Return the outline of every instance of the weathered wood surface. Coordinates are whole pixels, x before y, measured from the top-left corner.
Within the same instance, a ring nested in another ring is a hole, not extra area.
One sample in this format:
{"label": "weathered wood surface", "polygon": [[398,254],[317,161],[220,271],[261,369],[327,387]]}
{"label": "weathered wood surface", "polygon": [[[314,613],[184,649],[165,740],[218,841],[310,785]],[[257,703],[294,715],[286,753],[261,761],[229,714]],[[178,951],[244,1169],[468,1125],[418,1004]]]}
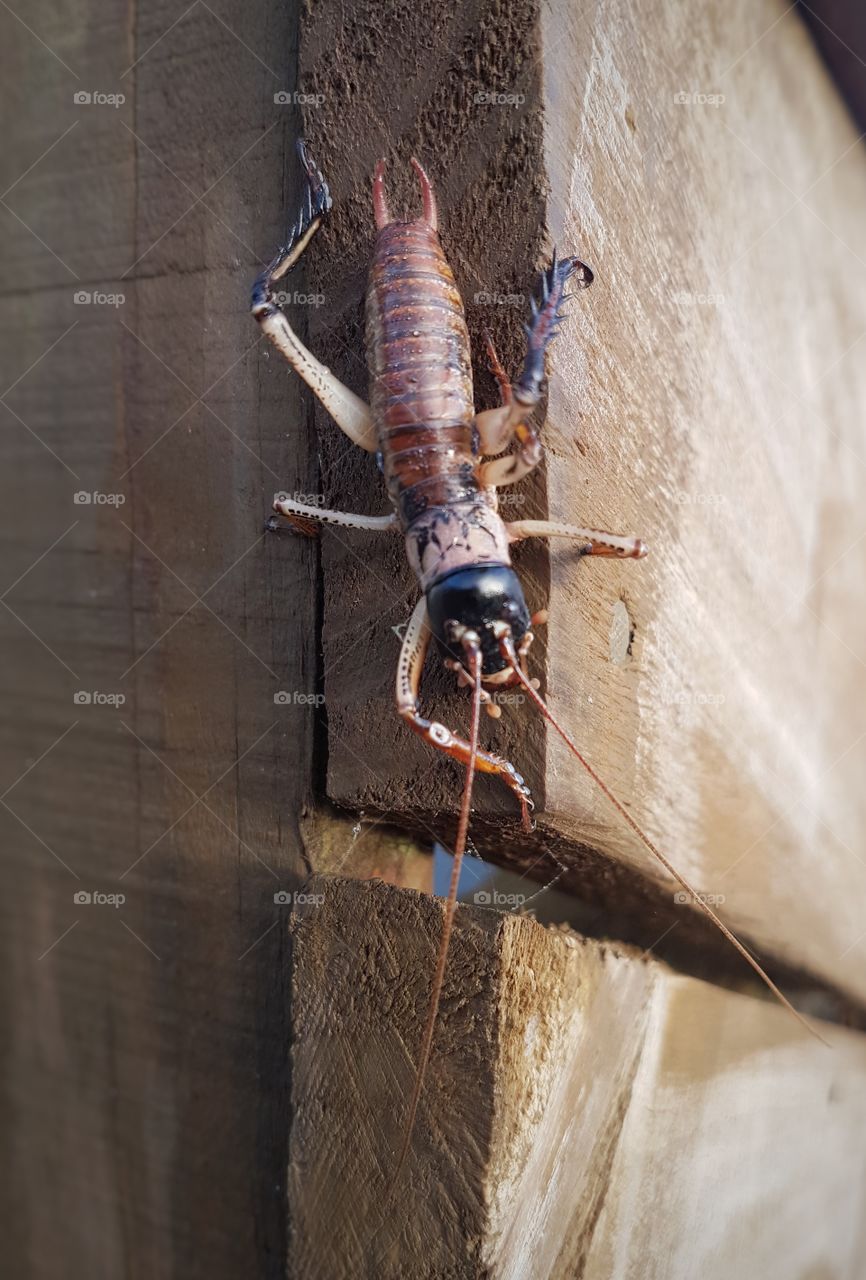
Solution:
{"label": "weathered wood surface", "polygon": [[[738,3],[721,18],[713,6],[559,2],[501,8],[479,1],[452,11],[364,5],[352,10],[325,0],[302,20],[300,83],[318,97],[305,118],[335,192],[334,223],[314,249],[311,276],[327,300],[313,321],[317,350],[363,394],[362,295],[372,239],[368,181],[376,156],[387,155],[396,208],[418,202],[407,160],[414,151],[428,164],[440,195],[443,237],[465,299],[480,361],[480,326],[490,323],[509,367],[518,367],[527,292],[552,240],[592,263],[597,283],[575,301],[552,356],[544,472],[509,494],[510,510],[639,532],[653,549],[643,564],[579,563],[562,544],[521,549],[517,559],[531,605],[551,608],[546,647],[536,645],[534,660],[555,709],[594,763],[666,851],[762,950],[862,999],[866,995],[864,705],[866,543],[860,496],[866,451],[862,419],[866,374],[860,343],[866,324],[866,161],[852,125],[795,12],[776,1]],[[398,642],[391,628],[409,615],[414,587],[397,538],[323,535],[330,794],[338,802],[450,837],[459,789],[457,770],[393,724],[392,682]],[[523,705],[484,732],[527,775],[542,808],[534,841],[521,840],[508,793],[486,778],[478,782],[473,837],[490,856],[526,862],[546,848],[571,867],[570,885],[603,903],[623,903],[646,945],[678,921],[669,943],[692,931],[670,888],[576,764]],[[384,489],[372,458],[358,456],[320,415],[324,499],[350,509],[384,511]],[[438,672],[425,680],[424,699],[449,726],[466,724],[467,703]],[[495,388],[480,369],[477,402],[492,404]],[[489,305],[490,296],[522,295],[519,305]],[[484,93],[506,94],[504,106],[481,104]]]}
{"label": "weathered wood surface", "polygon": [[[0,205],[2,363],[3,429],[4,590],[12,588],[0,617],[4,646],[2,760],[2,832],[2,1128],[9,1164],[1,1195],[3,1274],[42,1280],[278,1277],[285,1273],[288,1007],[286,936],[274,891],[296,885],[304,868],[300,823],[310,804],[314,708],[297,702],[275,707],[274,690],[316,692],[315,547],[301,540],[265,544],[260,532],[274,486],[313,487],[315,463],[296,385],[264,351],[247,309],[250,281],[284,230],[283,155],[298,126],[273,93],[292,86],[295,13],[291,4],[195,6],[72,3],[17,6],[28,26],[1,10],[6,131],[0,161],[9,212]],[[122,306],[74,304],[77,289],[125,294]],[[74,104],[75,91],[125,94],[122,107]],[[80,890],[126,894],[120,908],[73,902]],[[125,706],[73,704],[81,690],[124,694]],[[124,495],[122,507],[74,504],[76,491]]]}
{"label": "weathered wood surface", "polygon": [[317,878],[305,886],[311,901],[293,914],[293,1124],[288,1198],[294,1225],[291,1274],[309,1280],[349,1277],[519,1280],[727,1280],[730,1275],[845,1278],[860,1274],[866,1238],[863,1209],[866,1180],[866,1042],[856,1034],[823,1024],[831,1050],[805,1035],[784,1012],[770,1004],[677,975],[655,960],[477,907],[460,907],[431,1067],[412,1150],[392,1204],[384,1205],[384,1187],[394,1165],[441,923],[441,902],[379,884]]}
{"label": "weathered wood surface", "polygon": [[[298,384],[259,341],[246,309],[250,278],[280,239],[298,192],[291,148],[299,115],[273,93],[293,88],[295,6],[74,0],[60,12],[41,0],[26,9],[26,25],[0,6],[8,69],[0,89],[15,130],[3,140],[3,1006],[7,1035],[0,1115],[14,1169],[1,1194],[3,1260],[10,1275],[77,1279],[282,1276],[286,1266],[290,992],[284,910],[273,889],[298,886],[308,860],[393,874],[391,843],[374,820],[386,813],[429,830],[456,797],[456,778],[393,723],[390,698],[397,640],[389,628],[409,614],[411,584],[398,546],[290,539],[265,547],[258,535],[274,487],[321,493],[358,509],[382,510],[372,461],[357,458],[324,428],[315,440]],[[719,113],[669,112],[667,92],[701,87],[695,67],[742,36],[738,54],[783,12],[743,6],[726,22],[676,10],[661,29],[653,7],[581,11],[578,32],[526,2],[503,11],[480,0],[448,11],[317,4],[305,21],[306,88],[326,95],[309,121],[338,197],[334,223],[314,251],[308,289],[327,298],[310,321],[324,355],[363,390],[360,293],[371,238],[368,193],[371,165],[380,152],[429,159],[474,331],[486,320],[513,368],[519,359],[519,309],[474,300],[476,294],[524,293],[546,250],[545,219],[565,239],[565,220],[580,216],[580,248],[599,270],[599,286],[580,301],[586,377],[579,447],[553,413],[550,480],[541,475],[514,498],[522,516],[588,491],[585,514],[641,528],[658,556],[647,566],[571,568],[539,547],[519,556],[533,605],[546,600],[552,572],[560,601],[574,600],[558,645],[587,656],[580,691],[563,690],[559,655],[549,664],[554,693],[602,709],[617,733],[589,721],[586,747],[645,812],[657,832],[696,849],[705,890],[723,834],[711,799],[753,831],[762,796],[768,824],[781,806],[761,752],[770,742],[770,763],[811,805],[814,780],[845,745],[855,699],[845,649],[863,650],[850,584],[860,585],[859,549],[843,552],[857,482],[826,462],[833,436],[789,401],[809,373],[828,371],[815,405],[854,467],[860,264],[799,204],[741,265],[733,227],[712,219],[717,203],[732,219],[785,212],[765,172],[731,143],[715,150]],[[824,831],[799,811],[757,849],[769,881],[762,901],[750,879],[738,916],[766,945],[859,993],[854,922],[863,882],[855,855],[844,864]],[[428,1260],[484,1234],[491,1267],[512,1246],[465,1196],[459,1224],[446,1226],[456,1138],[482,1153],[492,1120],[488,1098],[465,1092],[494,1062],[493,951],[466,951],[458,936],[439,1046],[455,1045],[445,1089],[462,1129],[420,1174],[418,1214]],[[352,1187],[358,1208],[381,1185],[396,1121],[395,1099],[406,1095],[436,930],[438,906],[410,895],[381,900],[407,931],[364,989],[363,955],[339,953],[356,986],[353,1016],[373,1027],[354,1070],[378,1082],[359,1132],[373,1134],[391,1118],[370,1182]],[[854,140],[789,16],[728,74],[743,90],[731,127],[753,129],[798,192]],[[687,548],[672,527],[665,479],[673,444],[682,445],[689,469],[676,483],[708,484],[707,467],[738,466],[747,427],[755,470],[732,471],[710,553],[698,519],[707,503],[685,503],[694,525]],[[671,689],[717,693],[697,646],[743,646],[725,704],[686,739],[681,702],[656,726],[660,655],[671,663]],[[542,126],[542,63],[549,93],[587,106],[581,147],[600,219],[593,220],[579,185],[565,201],[561,162]],[[817,1192],[832,1150],[839,1162],[836,1200],[813,1230],[832,1269],[851,1235],[843,1193],[854,1195],[860,1173],[837,1129],[823,1151],[790,1121],[814,1163]],[[770,655],[732,619],[760,590],[762,614],[774,622],[778,593],[828,569],[809,601],[825,624],[812,636],[794,614]],[[302,1194],[360,1169],[348,1143],[336,1171],[312,1145],[328,1132],[308,1109],[296,1131],[291,1202],[303,1262],[311,1202],[301,1203],[298,1161],[317,1162]],[[538,838],[592,851],[578,867],[601,896],[609,865],[596,854],[628,855],[593,800],[592,825],[561,804],[568,831],[545,820]],[[716,235],[752,314],[748,345],[729,346],[740,317],[725,285],[725,307],[671,310],[663,273],[697,294],[710,279]],[[604,1003],[617,1034],[605,1068],[638,1036],[646,1044],[658,981],[650,989],[644,968],[611,985]],[[855,249],[861,232],[844,221],[862,195],[862,169],[856,149],[809,196]],[[536,784],[540,800],[556,793],[559,756],[546,757],[542,728],[514,716],[500,738]],[[856,855],[856,774],[835,769],[832,824]],[[637,630],[630,662],[605,666],[612,607],[625,594]],[[343,824],[314,811],[314,755],[331,763],[331,793],[353,816]],[[507,844],[503,796],[479,786],[480,819],[488,815],[487,845]],[[753,499],[771,471],[798,501],[793,509],[773,500],[759,529]],[[680,610],[712,589],[715,619],[696,611],[689,648],[665,608]],[[317,561],[326,567],[324,663],[317,652]],[[496,1212],[508,1216],[508,1169],[488,1162]],[[74,304],[76,289],[124,293],[118,309]],[[440,679],[427,688],[456,724],[466,709]],[[324,678],[330,733],[316,735],[311,698]],[[76,690],[124,694],[124,707],[75,704]],[[700,747],[704,808],[680,763]],[[125,93],[119,109],[97,103],[77,107],[74,92]],[[76,891],[126,894],[118,908],[73,902]],[[473,96],[491,90],[524,95],[506,108],[479,106]],[[74,502],[76,491],[124,495],[121,507]],[[476,941],[505,936],[499,921],[473,920]],[[375,1022],[391,1003],[403,1049]],[[305,989],[297,1026],[333,979]],[[405,168],[393,168],[394,195],[415,199]],[[668,84],[653,53],[657,44],[683,78]],[[789,412],[783,429],[767,410],[771,386]],[[765,380],[758,360],[777,360],[788,385]],[[845,1133],[857,1136],[840,1064]],[[621,1203],[608,1194],[593,1240]],[[565,377],[574,353],[563,345],[553,368]],[[827,938],[833,927],[846,965],[834,964]],[[342,1060],[321,1045],[317,1068]],[[739,751],[748,786],[733,787]],[[673,195],[689,219],[669,222]],[[838,1052],[859,1071],[857,1046]]]}

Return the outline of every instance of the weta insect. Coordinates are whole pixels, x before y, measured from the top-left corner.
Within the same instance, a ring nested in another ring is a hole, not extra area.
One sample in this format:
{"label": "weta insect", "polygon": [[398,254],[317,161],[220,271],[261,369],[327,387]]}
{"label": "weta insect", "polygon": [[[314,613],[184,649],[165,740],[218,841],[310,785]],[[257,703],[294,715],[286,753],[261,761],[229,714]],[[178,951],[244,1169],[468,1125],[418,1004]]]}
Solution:
{"label": "weta insect", "polygon": [[[411,159],[421,185],[423,216],[399,221],[390,214],[384,184],[384,161],[375,166],[373,204],[377,236],[367,293],[367,346],[371,394],[369,406],[337,380],[298,340],[277,302],[274,285],[294,266],[332,207],[328,186],[301,142],[297,146],[306,174],[306,201],[285,245],[253,285],[252,312],[266,335],[318,397],[347,436],[361,448],[380,455],[393,513],[378,518],[325,510],[276,494],[273,510],[302,528],[315,521],[360,529],[401,531],[422,593],[407,627],[397,668],[396,707],[407,726],[435,748],[467,767],[441,940],[403,1140],[392,1185],[407,1155],[429,1057],[456,905],[457,885],[467,837],[474,771],[498,775],[518,800],[525,829],[529,829],[532,803],[526,783],[510,762],[478,747],[480,709],[499,715],[489,691],[518,684],[554,727],[634,833],[730,941],[782,1003],[812,1031],[748,951],[648,837],[549,711],[526,667],[533,629],[547,619],[543,612],[530,616],[508,552],[512,542],[531,537],[562,537],[574,541],[581,556],[641,559],[647,550],[639,539],[573,525],[531,520],[504,522],[498,512],[497,489],[519,480],[539,464],[543,451],[530,417],[541,397],[546,350],[556,331],[566,284],[589,287],[594,273],[575,257],[554,258],[542,281],[540,302],[533,301],[523,371],[512,387],[488,338],[488,356],[501,390],[501,407],[474,412],[469,339],[462,303],[438,237],[436,199],[423,167]],[[460,685],[472,689],[471,729],[466,739],[419,714],[419,681],[431,637]]]}

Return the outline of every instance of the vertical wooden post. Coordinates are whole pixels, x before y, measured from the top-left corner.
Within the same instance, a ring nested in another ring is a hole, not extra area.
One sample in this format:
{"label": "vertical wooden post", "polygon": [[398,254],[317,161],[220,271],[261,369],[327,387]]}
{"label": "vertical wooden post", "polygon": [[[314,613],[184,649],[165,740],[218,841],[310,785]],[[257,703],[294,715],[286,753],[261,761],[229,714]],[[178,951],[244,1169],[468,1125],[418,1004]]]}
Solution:
{"label": "vertical wooden post", "polygon": [[[261,530],[275,487],[313,488],[316,468],[297,383],[265,351],[247,309],[250,282],[285,227],[284,154],[298,128],[293,107],[274,103],[275,92],[294,89],[295,5],[95,5],[82,0],[62,11],[0,12],[8,64],[1,91],[17,130],[3,142],[2,237],[7,292],[3,302],[3,505],[8,533],[2,587],[7,725],[2,752],[4,862],[2,1000],[11,1024],[3,1074],[3,1129],[15,1171],[4,1187],[4,1269],[11,1274],[66,1280],[130,1277],[279,1276],[284,1273],[289,1011],[287,916],[273,893],[296,887],[304,873],[302,815],[311,808],[314,709],[296,700],[275,706],[276,690],[313,694],[317,686],[316,547],[304,541],[265,542]],[[98,894],[125,896],[121,906],[98,905]]]}

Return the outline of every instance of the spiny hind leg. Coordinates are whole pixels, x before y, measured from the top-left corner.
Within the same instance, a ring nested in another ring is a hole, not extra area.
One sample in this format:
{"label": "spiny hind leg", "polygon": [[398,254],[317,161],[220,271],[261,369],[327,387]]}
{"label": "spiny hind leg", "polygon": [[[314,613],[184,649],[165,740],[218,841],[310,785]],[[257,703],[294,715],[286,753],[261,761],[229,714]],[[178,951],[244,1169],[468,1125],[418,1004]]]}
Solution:
{"label": "spiny hind leg", "polygon": [[[431,637],[428,621],[426,599],[421,597],[407,626],[398,662],[396,682],[396,704],[398,712],[410,728],[430,745],[463,765],[469,762],[470,744],[450,731],[443,724],[426,720],[418,713],[418,693],[421,676]],[[476,755],[476,767],[477,771],[498,775],[519,801],[524,829],[531,830],[530,811],[533,805],[528,787],[513,765],[498,756],[479,750]]]}
{"label": "spiny hind leg", "polygon": [[580,555],[588,555],[621,558],[643,558],[647,553],[647,547],[641,539],[632,536],[620,535],[594,529],[580,527],[572,524],[534,520],[523,520],[506,523],[510,543],[532,537],[562,537],[585,543],[580,549]]}
{"label": "spiny hind leg", "polygon": [[266,525],[268,531],[275,532],[284,527],[277,522],[279,517],[283,517],[292,528],[309,536],[315,536],[317,524],[329,524],[371,531],[385,531],[396,530],[399,526],[396,513],[380,516],[369,516],[326,509],[301,502],[282,491],[274,495],[273,505],[275,514]]}
{"label": "spiny hind leg", "polygon": [[527,328],[527,352],[522,372],[506,398],[503,387],[506,377],[488,336],[487,340],[491,369],[500,385],[503,401],[502,407],[477,414],[475,421],[482,453],[498,454],[516,438],[519,449],[504,457],[495,457],[481,465],[480,478],[483,485],[500,487],[516,482],[536,467],[542,456],[541,444],[537,432],[528,420],[540,399],[544,372],[545,352],[557,331],[566,284],[573,278],[581,289],[588,287],[594,278],[591,270],[576,258],[558,260],[554,251],[551,267],[543,274],[540,301],[531,298],[532,322]]}
{"label": "spiny hind leg", "polygon": [[342,384],[325,365],[318,361],[295,334],[279,304],[275,286],[297,262],[330,210],[332,202],[326,182],[307,154],[303,141],[299,140],[298,151],[306,172],[306,199],[285,244],[254,283],[251,309],[263,332],[316,395],[338,425],[353,442],[369,452],[375,452],[378,446],[369,408],[357,395]]}

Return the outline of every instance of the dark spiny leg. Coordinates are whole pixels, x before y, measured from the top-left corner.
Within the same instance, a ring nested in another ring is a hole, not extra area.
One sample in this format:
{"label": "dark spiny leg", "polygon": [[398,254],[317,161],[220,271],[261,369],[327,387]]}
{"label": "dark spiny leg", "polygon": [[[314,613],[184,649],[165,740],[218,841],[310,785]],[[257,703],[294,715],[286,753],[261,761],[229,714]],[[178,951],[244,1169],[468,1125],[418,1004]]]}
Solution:
{"label": "dark spiny leg", "polygon": [[298,151],[306,173],[306,191],[304,203],[285,244],[253,285],[251,309],[262,330],[317,396],[339,426],[352,441],[367,451],[375,452],[378,447],[369,408],[360,398],[342,384],[325,365],[318,361],[295,334],[280,307],[275,285],[294,266],[322,223],[332,204],[328,188],[321,173],[308,156],[303,140],[298,142]]}
{"label": "dark spiny leg", "polygon": [[[470,743],[455,735],[441,723],[428,721],[418,714],[418,689],[430,638],[427,614],[426,600],[422,597],[415,609],[406,630],[398,664],[396,683],[396,703],[398,711],[410,728],[432,746],[463,764],[469,763]],[[493,754],[479,751],[476,758],[477,771],[498,775],[511,790],[520,803],[523,825],[526,832],[531,829],[530,810],[533,806],[529,790],[523,779],[509,762]]]}
{"label": "dark spiny leg", "polygon": [[579,288],[588,288],[594,278],[591,269],[574,257],[558,260],[554,249],[552,264],[542,276],[540,301],[531,298],[532,323],[525,327],[527,338],[527,353],[522,371],[514,388],[515,399],[526,408],[530,408],[539,402],[544,372],[546,350],[556,333],[562,313],[565,286],[573,276]]}
{"label": "dark spiny leg", "polygon": [[500,408],[477,415],[475,421],[483,452],[498,453],[514,436],[519,446],[514,454],[484,463],[480,469],[480,479],[485,486],[501,486],[514,483],[538,465],[542,452],[537,432],[528,420],[541,397],[546,351],[557,331],[566,283],[573,277],[581,288],[589,287],[593,278],[591,270],[576,258],[556,259],[555,250],[551,267],[542,277],[541,301],[531,300],[532,322],[527,327],[527,353],[521,374],[513,388],[511,401]]}
{"label": "dark spiny leg", "polygon": [[320,170],[315,166],[309,156],[303,139],[298,139],[296,146],[306,175],[306,188],[304,201],[295,224],[290,228],[285,245],[280,248],[272,261],[256,280],[253,287],[252,308],[255,315],[257,305],[263,305],[269,301],[275,282],[286,274],[298,261],[323,220],[332,208],[332,199],[327,185]]}

